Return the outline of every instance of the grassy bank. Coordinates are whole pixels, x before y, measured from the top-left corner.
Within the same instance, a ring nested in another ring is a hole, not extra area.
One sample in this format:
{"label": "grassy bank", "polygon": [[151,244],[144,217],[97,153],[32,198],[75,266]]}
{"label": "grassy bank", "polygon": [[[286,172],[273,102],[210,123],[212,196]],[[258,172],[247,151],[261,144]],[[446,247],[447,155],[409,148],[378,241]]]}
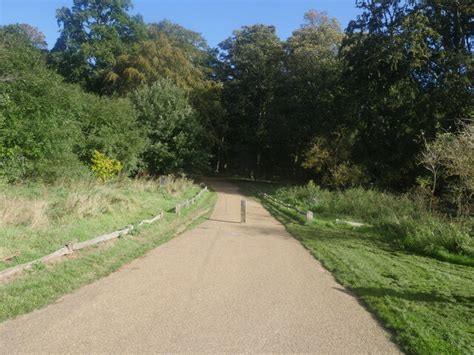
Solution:
{"label": "grassy bank", "polygon": [[[76,186],[74,191],[61,185],[48,189],[42,186],[26,186],[16,187],[16,191],[5,192],[5,196],[14,196],[20,201],[31,199],[43,206],[42,224],[33,223],[34,218],[9,219],[8,233],[3,231],[0,238],[1,246],[10,253],[21,253],[12,259],[2,263],[3,268],[44,255],[72,239],[85,240],[152,216],[164,209],[164,219],[152,225],[141,227],[128,236],[79,252],[59,263],[50,265],[39,265],[16,280],[0,285],[0,320],[8,319],[44,306],[56,300],[61,296],[114,271],[124,264],[142,255],[151,249],[169,240],[179,227],[206,208],[212,206],[215,200],[214,193],[206,194],[197,204],[184,211],[181,217],[177,218],[172,210],[176,202],[193,196],[200,188],[186,180],[180,180],[161,188],[155,181],[125,181],[105,186],[93,185]],[[94,199],[94,203],[90,202],[90,208],[94,210],[94,214],[84,213],[79,207],[63,210],[71,201],[76,199],[83,200]],[[12,224],[13,220],[22,220],[24,224]],[[59,210],[64,212],[58,217]],[[19,234],[12,234],[15,229]],[[12,235],[17,237],[10,241]]]}
{"label": "grassy bank", "polygon": [[[357,201],[343,200],[343,195],[326,191],[322,191],[312,196],[298,188],[282,188],[273,184],[240,183],[241,187],[250,192],[255,191],[255,187],[289,203],[298,204],[302,209],[312,203],[316,213],[314,222],[308,223],[289,209],[283,208],[267,199],[261,201],[265,207],[284,224],[290,233],[300,240],[305,247],[332,272],[338,281],[359,297],[384,325],[394,332],[394,339],[407,353],[424,354],[442,353],[457,354],[474,353],[474,267],[462,263],[469,260],[469,256],[461,254],[461,263],[447,262],[409,248],[391,235],[383,235],[382,215],[393,211],[401,206],[390,206],[390,197],[375,196],[378,203],[374,207],[357,205],[362,201],[371,200],[373,196],[363,198],[361,190]],[[361,229],[335,223],[336,218],[357,220],[372,224]],[[436,236],[443,239],[448,236]],[[378,220],[376,214],[381,216]]]}

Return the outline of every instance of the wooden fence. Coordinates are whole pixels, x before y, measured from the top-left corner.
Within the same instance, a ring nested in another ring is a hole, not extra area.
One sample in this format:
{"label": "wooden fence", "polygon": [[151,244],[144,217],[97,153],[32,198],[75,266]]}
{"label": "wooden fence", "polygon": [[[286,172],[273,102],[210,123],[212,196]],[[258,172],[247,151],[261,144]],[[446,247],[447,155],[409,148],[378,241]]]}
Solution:
{"label": "wooden fence", "polygon": [[[130,225],[125,228],[106,234],[97,237],[86,241],[74,243],[69,243],[58,250],[41,258],[0,271],[0,281],[1,281],[31,268],[38,263],[46,263],[51,262],[85,248],[94,245],[115,239],[128,234],[134,229],[134,225]],[[196,196],[175,206],[183,206],[187,208],[195,204],[197,200],[201,198],[208,190],[207,185],[199,191],[199,192]],[[164,212],[161,212],[151,219],[146,219],[138,223],[137,226],[139,227],[146,224],[152,224],[164,218]],[[181,212],[181,207],[179,209]]]}
{"label": "wooden fence", "polygon": [[190,207],[195,204],[197,200],[201,198],[203,194],[207,192],[208,190],[207,186],[204,186],[197,195],[192,198],[176,204],[175,208],[175,212],[177,216],[181,215],[181,211]]}
{"label": "wooden fence", "polygon": [[314,213],[311,211],[303,211],[294,206],[291,205],[277,199],[271,196],[266,193],[261,192],[257,192],[260,196],[271,201],[276,204],[280,205],[284,207],[292,210],[303,216],[305,216],[306,220],[312,220],[314,217]]}

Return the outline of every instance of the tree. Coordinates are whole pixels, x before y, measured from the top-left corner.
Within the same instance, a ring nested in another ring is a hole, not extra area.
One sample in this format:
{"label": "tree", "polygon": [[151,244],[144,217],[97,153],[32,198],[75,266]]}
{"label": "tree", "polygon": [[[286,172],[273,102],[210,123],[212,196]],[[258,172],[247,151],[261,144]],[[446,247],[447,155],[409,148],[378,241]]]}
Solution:
{"label": "tree", "polygon": [[172,45],[181,49],[193,63],[194,65],[201,66],[207,63],[210,50],[206,40],[202,36],[201,34],[190,30],[168,20],[164,20],[157,23],[152,23],[147,26],[149,39],[158,39],[164,35],[168,38]]}
{"label": "tree", "polygon": [[[456,119],[466,117],[472,110],[473,97],[468,83],[472,70],[468,42],[465,38],[456,40],[457,45],[452,47],[450,38],[469,35],[469,26],[465,19],[468,14],[467,2],[456,2],[432,1],[422,2],[395,0],[373,0],[369,1],[358,1],[358,6],[365,12],[349,24],[342,51],[344,65],[343,76],[343,95],[337,100],[344,103],[345,109],[341,115],[345,124],[352,127],[357,134],[353,155],[357,162],[366,166],[373,178],[381,185],[401,188],[412,185],[417,174],[416,157],[424,146],[423,135],[429,142],[440,129],[454,130]],[[441,25],[447,21],[450,25]]]}
{"label": "tree", "polygon": [[138,124],[135,110],[128,99],[102,98],[85,92],[77,85],[64,83],[63,78],[47,67],[43,53],[33,46],[25,36],[0,29],[0,78],[6,79],[0,82],[0,175],[8,180],[35,179],[50,180],[87,174],[92,153],[96,149],[121,162],[126,173],[136,170],[140,163],[140,156],[146,144],[146,136]]}
{"label": "tree", "polygon": [[224,102],[229,115],[229,125],[228,142],[232,150],[228,161],[233,167],[242,169],[252,176],[262,173],[265,169],[264,164],[271,165],[275,159],[271,159],[271,153],[267,150],[272,139],[269,134],[269,127],[272,123],[272,112],[275,102],[276,94],[283,63],[283,47],[273,26],[255,25],[251,26],[245,26],[240,30],[234,31],[233,36],[224,41],[219,46],[222,52],[221,59],[223,63],[223,69],[221,75],[224,81]]}
{"label": "tree", "polygon": [[352,142],[353,136],[350,131],[342,129],[334,132],[326,132],[315,137],[310,148],[306,151],[303,163],[303,167],[312,171],[322,184],[334,188],[344,188],[362,185],[367,182],[367,177],[363,167],[353,163],[351,155],[352,151]]}
{"label": "tree", "polygon": [[457,214],[469,216],[473,208],[474,186],[474,124],[471,122],[460,124],[461,128],[458,133],[452,133],[446,132],[438,134],[435,140],[426,144],[425,148],[420,155],[419,161],[431,174],[430,181],[431,185],[430,198],[430,209],[432,209],[434,199],[436,194],[441,195],[444,193],[444,200],[450,202],[455,206]]}
{"label": "tree", "polygon": [[69,81],[79,83],[90,90],[100,92],[104,73],[108,69],[114,64],[116,57],[126,52],[131,43],[145,39],[146,35],[146,29],[141,16],[131,16],[127,12],[131,7],[131,0],[74,0],[74,4],[71,9],[66,7],[57,10],[57,17],[58,23],[61,27],[61,33],[52,51],[51,60],[60,73]]}
{"label": "tree", "polygon": [[[123,172],[127,174],[134,173],[143,168],[143,163],[141,157],[149,142],[147,137],[146,130],[139,122],[137,112],[131,102],[128,98],[111,98],[106,96],[100,97],[96,95],[81,92],[77,92],[77,97],[78,123],[84,137],[80,145],[76,146],[75,151],[83,163],[87,164],[91,161],[94,151],[98,151],[105,154],[109,157],[117,160],[121,163]],[[73,96],[72,100],[76,100]]]}
{"label": "tree", "polygon": [[45,35],[41,32],[38,28],[25,23],[21,24],[18,24],[3,26],[0,27],[3,31],[8,32],[17,33],[24,37],[36,48],[43,51],[47,51],[47,44]]}
{"label": "tree", "polygon": [[26,178],[37,179],[48,179],[53,180],[60,176],[70,176],[78,173],[82,168],[79,160],[73,151],[74,146],[82,136],[74,131],[80,131],[69,110],[69,103],[68,86],[63,85],[59,77],[47,69],[41,52],[33,46],[28,38],[22,33],[0,29],[0,77],[5,78],[0,83],[0,175],[9,181],[13,181]]}
{"label": "tree", "polygon": [[290,155],[289,164],[294,163],[293,171],[295,174],[301,163],[301,159],[315,136],[325,135],[334,129],[334,114],[333,99],[336,94],[340,78],[341,65],[338,54],[343,35],[337,20],[315,10],[310,10],[304,16],[305,22],[300,29],[296,30],[288,40],[285,46],[287,54],[285,68],[286,83],[285,88],[285,94],[286,100],[282,100],[282,110],[292,129],[288,132],[290,136],[287,148]]}
{"label": "tree", "polygon": [[203,73],[187,58],[185,53],[179,48],[172,45],[166,36],[163,35],[154,40],[146,40],[135,45],[132,51],[128,54],[124,54],[117,57],[116,62],[107,72],[105,79],[108,92],[117,92],[121,94],[125,94],[135,89],[144,84],[150,85],[160,79],[169,79],[184,90],[189,91],[201,85],[203,80]]}
{"label": "tree", "polygon": [[136,90],[131,94],[131,98],[137,110],[139,121],[145,129],[149,142],[147,149],[144,154],[144,158],[148,172],[153,174],[168,173],[174,173],[186,170],[190,172],[197,170],[201,170],[205,167],[209,157],[202,139],[204,133],[195,112],[190,105],[184,91],[169,80],[160,79],[150,86],[145,86]]}

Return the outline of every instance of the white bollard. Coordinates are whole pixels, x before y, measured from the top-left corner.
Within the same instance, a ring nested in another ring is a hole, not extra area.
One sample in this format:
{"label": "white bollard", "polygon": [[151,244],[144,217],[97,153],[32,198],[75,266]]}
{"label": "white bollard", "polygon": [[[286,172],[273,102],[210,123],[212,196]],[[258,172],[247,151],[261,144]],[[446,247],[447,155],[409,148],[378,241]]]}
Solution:
{"label": "white bollard", "polygon": [[241,200],[241,223],[246,223],[246,209],[247,201],[245,200]]}

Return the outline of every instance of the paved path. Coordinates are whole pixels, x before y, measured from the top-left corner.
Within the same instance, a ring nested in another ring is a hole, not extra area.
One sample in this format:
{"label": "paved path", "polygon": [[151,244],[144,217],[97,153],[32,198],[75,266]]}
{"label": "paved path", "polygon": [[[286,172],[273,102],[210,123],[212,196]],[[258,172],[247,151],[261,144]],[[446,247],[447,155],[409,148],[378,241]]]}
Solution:
{"label": "paved path", "polygon": [[64,297],[62,301],[0,325],[0,353],[46,352],[65,353],[76,352],[85,353],[202,352],[296,352],[352,354],[359,353],[394,353],[398,351],[385,332],[365,309],[337,283],[329,273],[295,240],[290,237],[281,225],[258,203],[249,200],[247,224],[240,224],[240,195],[234,186],[221,181],[210,183],[219,193],[217,205],[210,220],[161,246],[109,276]]}

